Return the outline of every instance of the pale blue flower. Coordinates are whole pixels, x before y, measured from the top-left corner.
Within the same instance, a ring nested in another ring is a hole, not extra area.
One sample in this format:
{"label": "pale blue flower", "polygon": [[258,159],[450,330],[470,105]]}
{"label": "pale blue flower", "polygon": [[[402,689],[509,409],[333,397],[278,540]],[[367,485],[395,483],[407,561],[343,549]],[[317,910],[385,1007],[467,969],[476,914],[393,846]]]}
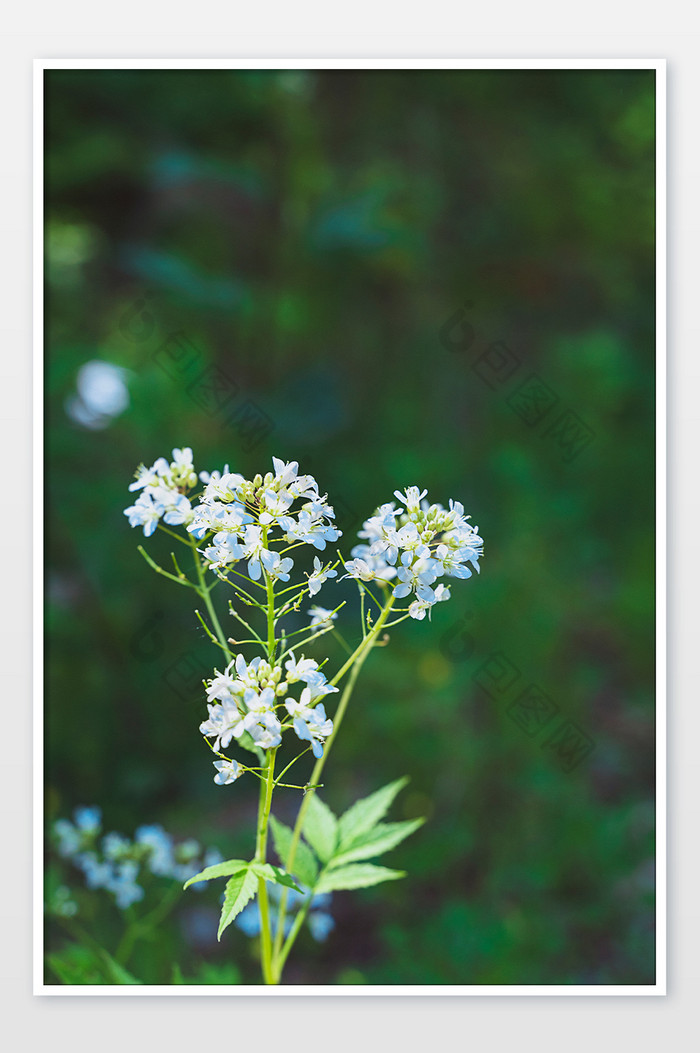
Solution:
{"label": "pale blue flower", "polygon": [[309,674],[305,677],[306,687],[302,692],[301,699],[308,704],[331,693],[337,693],[340,689],[330,685],[322,672],[319,670],[311,674]]}
{"label": "pale blue flower", "polygon": [[227,748],[233,736],[239,738],[242,733],[239,729],[243,719],[242,715],[239,711],[236,704],[232,699],[224,698],[221,703],[207,706],[210,718],[200,724],[199,729],[203,736],[215,738],[213,747],[215,751]]}
{"label": "pale blue flower", "polygon": [[250,713],[245,716],[234,733],[236,738],[240,738],[244,732],[248,732],[255,744],[266,750],[277,747],[281,741],[281,725],[274,713],[269,711],[261,713]]}
{"label": "pale blue flower", "polygon": [[327,579],[336,577],[337,571],[330,568],[331,567],[324,568],[319,557],[314,557],[314,570],[308,577],[308,582],[309,594],[312,596],[316,595]]}
{"label": "pale blue flower", "polygon": [[71,897],[70,889],[66,885],[61,885],[55,891],[48,905],[48,909],[53,913],[59,916],[68,918],[73,917],[78,913],[78,904]]}
{"label": "pale blue flower", "polygon": [[135,481],[130,484],[128,489],[132,492],[142,488],[159,485],[161,481],[165,476],[169,468],[168,462],[162,457],[157,459],[152,468],[147,468],[142,464],[137,468]]}
{"label": "pale blue flower", "polygon": [[149,537],[154,533],[163,510],[161,505],[155,502],[150,492],[140,494],[134,505],[124,510],[124,514],[128,517],[130,526],[132,527],[143,526],[144,537]]}
{"label": "pale blue flower", "polygon": [[311,911],[307,917],[307,921],[312,937],[318,942],[324,942],[335,926],[335,922],[332,916],[327,913],[316,911]]}
{"label": "pale blue flower", "polygon": [[108,879],[103,885],[106,889],[114,894],[117,906],[121,909],[125,909],[144,898],[145,893],[143,888],[136,881],[139,871],[139,864],[132,860],[125,860],[117,865],[112,871]]}
{"label": "pale blue flower", "polygon": [[337,612],[322,607],[318,605],[314,605],[307,610],[310,618],[310,628],[326,628],[331,629],[333,621],[337,620]]}
{"label": "pale blue flower", "polygon": [[308,700],[304,698],[309,689],[302,694],[302,699],[299,703],[292,700],[285,702],[285,707],[293,719],[293,727],[300,740],[310,742],[313,754],[318,760],[323,754],[323,746],[325,739],[333,732],[333,723],[326,715],[323,703],[319,703],[312,709],[308,704]]}
{"label": "pale blue flower", "polygon": [[256,580],[260,579],[262,572],[260,558],[261,554],[264,550],[264,544],[262,536],[262,527],[254,525],[247,525],[245,528],[244,541],[242,548],[242,557],[248,559],[248,572],[251,579]]}
{"label": "pale blue flower", "polygon": [[146,846],[151,850],[147,860],[147,865],[153,874],[163,876],[171,874],[174,863],[172,838],[159,824],[140,826],[135,833],[136,843]]}
{"label": "pale blue flower", "polygon": [[191,503],[185,495],[180,493],[174,494],[170,492],[161,493],[159,490],[154,496],[156,501],[162,504],[164,511],[163,518],[165,523],[172,525],[178,525],[187,524],[192,518],[192,510]]}
{"label": "pale blue flower", "polygon": [[282,558],[279,553],[263,549],[260,553],[260,560],[268,577],[274,580],[279,580],[284,582],[289,581],[290,574],[289,573],[294,564],[290,557]]}
{"label": "pale blue flower", "polygon": [[82,843],[83,839],[81,832],[67,819],[58,819],[53,825],[53,831],[58,843],[57,846],[59,852],[62,856],[70,858],[78,851]]}
{"label": "pale blue flower", "polygon": [[271,490],[266,490],[260,501],[261,506],[263,510],[259,515],[259,522],[264,525],[269,525],[286,515],[294,500],[293,495],[286,493],[276,493]]}
{"label": "pale blue flower", "polygon": [[85,852],[75,857],[75,863],[83,872],[87,887],[91,889],[104,888],[108,887],[113,875],[113,870],[111,862],[100,861],[93,852]]}
{"label": "pale blue flower", "polygon": [[215,783],[219,785],[227,785],[232,783],[242,775],[242,770],[237,760],[220,760],[213,762],[217,772],[214,778]]}
{"label": "pale blue flower", "polygon": [[102,840],[102,849],[104,856],[108,859],[115,861],[126,856],[131,849],[131,842],[125,837],[118,833],[110,832]]}
{"label": "pale blue flower", "polygon": [[[311,901],[310,910],[306,920],[313,938],[318,941],[324,941],[336,923],[328,912],[331,900],[330,894],[325,893],[314,896]],[[246,936],[253,937],[259,935],[262,929],[259,904],[257,899],[248,904],[233,922]],[[283,929],[285,936],[290,932],[296,915],[308,896],[308,890],[304,889],[301,894],[288,888]],[[279,885],[270,883],[268,887],[268,897],[271,905],[270,918],[270,925],[273,938],[277,929],[279,911],[274,908],[279,906],[282,890]]]}
{"label": "pale blue flower", "polygon": [[306,681],[309,676],[313,676],[318,670],[318,664],[315,660],[306,658],[303,656],[297,661],[293,651],[290,656],[285,665],[287,671],[286,678],[290,684],[300,680]]}
{"label": "pale blue flower", "polygon": [[96,833],[101,829],[102,813],[100,808],[96,806],[80,806],[74,809],[73,817],[76,824],[82,831],[89,833]]}
{"label": "pale blue flower", "polygon": [[408,513],[417,511],[423,498],[427,495],[427,490],[420,491],[417,486],[410,486],[405,489],[405,494],[397,490],[394,493],[397,499],[406,506]]}

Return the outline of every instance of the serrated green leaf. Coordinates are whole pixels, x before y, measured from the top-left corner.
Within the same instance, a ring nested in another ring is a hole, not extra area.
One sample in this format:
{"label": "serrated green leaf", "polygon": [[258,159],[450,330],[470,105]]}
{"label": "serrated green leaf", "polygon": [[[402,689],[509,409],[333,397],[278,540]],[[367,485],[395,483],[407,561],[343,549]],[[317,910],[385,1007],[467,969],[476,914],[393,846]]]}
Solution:
{"label": "serrated green leaf", "polygon": [[425,819],[419,818],[414,820],[392,823],[380,823],[371,829],[367,834],[356,840],[349,848],[336,854],[331,861],[330,867],[335,868],[354,861],[370,859],[394,848],[424,823]]}
{"label": "serrated green leaf", "polygon": [[309,887],[313,887],[318,875],[318,866],[311,850],[303,840],[299,840],[296,851],[293,866],[289,868],[288,859],[293,833],[291,829],[271,816],[270,822],[274,846],[279,857],[286,869],[298,878],[301,882]]}
{"label": "serrated green leaf", "polygon": [[219,941],[223,932],[253,897],[257,889],[258,878],[248,863],[245,869],[231,877],[226,886],[224,903],[222,908],[217,938]]}
{"label": "serrated green leaf", "polygon": [[355,889],[373,886],[384,881],[398,879],[405,876],[405,872],[367,863],[354,863],[349,865],[323,874],[320,879],[316,888],[317,893],[348,889]]}
{"label": "serrated green leaf", "polygon": [[231,876],[239,872],[249,866],[248,862],[244,860],[229,860],[206,868],[201,872],[193,876],[183,885],[184,890],[190,885],[202,881],[206,881],[221,877]]}
{"label": "serrated green leaf", "polygon": [[271,881],[299,892],[303,891],[283,869],[268,863],[257,863],[255,862],[251,864],[252,869],[258,877],[262,877],[266,881]]}
{"label": "serrated green leaf", "polygon": [[383,818],[399,792],[409,780],[405,777],[389,784],[365,798],[358,801],[340,817],[338,829],[338,846],[340,850],[351,847],[355,842],[359,842],[363,835],[367,833]]}
{"label": "serrated green leaf", "polygon": [[322,863],[326,863],[332,856],[336,848],[338,835],[338,820],[329,807],[319,798],[317,794],[313,793],[309,800],[302,828],[303,834],[320,859]]}

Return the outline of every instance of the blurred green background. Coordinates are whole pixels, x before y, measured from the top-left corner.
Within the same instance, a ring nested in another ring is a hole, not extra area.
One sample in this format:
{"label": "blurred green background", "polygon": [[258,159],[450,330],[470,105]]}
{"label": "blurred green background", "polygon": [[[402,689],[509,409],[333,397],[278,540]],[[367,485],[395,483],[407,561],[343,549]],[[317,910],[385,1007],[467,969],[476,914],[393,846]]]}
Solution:
{"label": "blurred green background", "polygon": [[[646,984],[654,982],[654,71],[318,71],[54,70],[46,73],[47,567],[46,785],[48,819],[68,815],[77,804],[99,804],[107,827],[127,833],[149,821],[237,856],[252,849],[257,783],[217,788],[198,725],[205,715],[201,679],[218,659],[195,621],[189,593],[154,575],[135,551],[144,538],[122,515],[135,466],[189,444],[199,469],[268,470],[272,453],[313,473],[337,510],[346,538],[396,488],[418,483],[434,501],[461,500],[486,541],[481,577],[453,584],[452,598],[423,623],[405,622],[367,664],[325,777],[325,799],[337,812],[396,776],[411,775],[391,817],[429,816],[428,824],[384,861],[409,872],[406,880],[334,897],[335,930],[322,946],[302,936],[285,977],[289,984]],[[173,925],[135,955],[132,971],[149,983],[169,983],[173,958],[190,977],[204,966],[235,964],[241,982],[259,983],[254,944],[233,927],[217,945],[218,888],[183,894]],[[107,946],[118,938],[120,917],[112,906],[91,918],[92,933]],[[275,812],[288,821],[298,802],[293,791],[280,791]],[[167,538],[145,542],[161,563],[168,559]],[[62,947],[63,933],[49,926],[49,949]],[[329,584],[317,599],[333,606]]]}

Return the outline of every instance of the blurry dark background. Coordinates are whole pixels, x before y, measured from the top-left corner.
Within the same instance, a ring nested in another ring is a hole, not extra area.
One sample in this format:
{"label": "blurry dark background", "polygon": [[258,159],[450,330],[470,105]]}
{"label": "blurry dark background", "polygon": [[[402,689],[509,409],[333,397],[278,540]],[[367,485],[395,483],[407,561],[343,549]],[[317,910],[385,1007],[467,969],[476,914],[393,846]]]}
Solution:
{"label": "blurry dark background", "polygon": [[[325,776],[325,799],[338,811],[397,776],[411,775],[391,817],[428,816],[428,824],[384,861],[410,872],[406,880],[334,897],[335,930],[323,946],[301,937],[286,977],[288,983],[447,984],[646,984],[654,981],[654,73],[650,71],[53,71],[46,72],[47,462],[47,815],[53,819],[80,804],[100,804],[107,828],[129,833],[149,821],[237,856],[252,849],[257,783],[217,788],[198,725],[205,715],[201,679],[218,659],[194,619],[190,594],[153,574],[135,550],[143,538],[122,515],[135,466],[190,444],[198,468],[266,472],[272,453],[316,475],[348,536],[395,488],[418,483],[434,501],[461,500],[486,541],[481,577],[453,584],[452,598],[423,623],[405,622],[368,662]],[[134,959],[133,972],[168,984],[172,956],[189,975],[204,962],[236,962],[243,982],[259,982],[252,945],[235,927],[216,944],[217,888],[183,901],[169,934]],[[289,820],[298,804],[293,791],[280,791],[275,812]],[[119,925],[116,909],[96,935],[107,944]],[[168,560],[167,538],[145,542],[156,558]],[[317,599],[332,606],[328,584]]]}

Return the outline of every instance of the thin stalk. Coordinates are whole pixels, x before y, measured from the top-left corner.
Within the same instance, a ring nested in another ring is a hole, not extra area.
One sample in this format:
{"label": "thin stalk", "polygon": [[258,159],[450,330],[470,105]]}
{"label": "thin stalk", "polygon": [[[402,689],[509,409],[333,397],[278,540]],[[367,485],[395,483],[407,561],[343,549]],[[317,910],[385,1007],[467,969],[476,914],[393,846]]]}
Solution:
{"label": "thin stalk", "polygon": [[[276,749],[272,749],[269,753],[267,778],[261,785],[258,827],[255,858],[256,862],[265,863],[266,859],[267,836],[272,796],[274,785],[274,769]],[[258,895],[260,907],[261,925],[261,948],[262,968],[264,983],[268,985],[275,983],[272,966],[272,941],[271,937],[269,904],[266,883],[263,878],[258,878]]]}
{"label": "thin stalk", "polygon": [[[344,689],[333,721],[334,725],[332,734],[325,743],[323,754],[316,762],[309,780],[310,787],[317,785],[333,744],[336,738],[360,671],[387,619],[395,599],[391,595],[375,625],[331,682],[332,687],[352,666],[350,677]],[[287,895],[287,890],[283,888],[281,893],[277,928],[274,949],[274,970],[275,982],[279,982],[283,965],[292,946],[287,947],[284,958],[280,960]],[[303,799],[298,812],[286,864],[286,871],[293,874],[293,866],[306,812],[314,789],[310,788]]]}
{"label": "thin stalk", "polygon": [[276,982],[278,982],[287,959],[298,934],[302,927],[310,908],[312,897],[310,892],[306,901],[295,917],[294,922],[284,945],[278,952],[275,961],[276,975]]}
{"label": "thin stalk", "polygon": [[167,534],[174,539],[187,546],[191,545],[191,535],[189,535],[187,540],[173,531],[170,530],[161,523],[157,523],[157,529]]}
{"label": "thin stalk", "polygon": [[[274,768],[276,752],[276,748],[269,750],[266,782],[261,784],[258,813],[258,828],[255,860],[265,864],[266,858],[267,835],[272,796],[274,788]],[[263,980],[267,986],[275,983],[272,962],[272,940],[270,922],[270,911],[266,883],[264,879],[258,878],[258,893],[261,922],[261,953]],[[265,571],[267,600],[267,644],[268,660],[272,665],[275,647],[275,625],[274,618],[275,610],[274,581],[270,574]],[[268,527],[263,527],[263,546],[267,546]]]}
{"label": "thin stalk", "polygon": [[194,539],[191,543],[199,585],[198,591],[204,601],[218,640],[228,659],[230,662],[232,656],[228,644],[227,639],[222,629],[210,596],[210,590],[206,582],[204,572],[196,545]]}
{"label": "thin stalk", "polygon": [[151,558],[143,547],[140,545],[136,548],[142,556],[155,572],[170,579],[175,583],[182,586],[187,587],[197,588],[194,584],[187,579],[183,579],[166,571],[161,567]]}
{"label": "thin stalk", "polygon": [[[254,606],[261,610],[265,610],[265,604],[261,603],[252,596],[236,582],[227,577],[226,575],[220,573],[216,576],[218,580],[223,582],[238,592],[249,606]],[[254,582],[252,583],[257,585],[260,583]],[[243,580],[250,580],[246,578]]]}
{"label": "thin stalk", "polygon": [[[394,597],[390,596],[377,621],[355,651],[336,674],[330,682],[330,686],[335,686],[352,666],[359,660],[364,661],[369,651],[374,645],[376,638],[383,627],[394,602]],[[335,736],[335,727],[334,732],[328,741],[327,746]],[[334,720],[338,719],[338,714]],[[326,751],[324,748],[324,757]]]}

